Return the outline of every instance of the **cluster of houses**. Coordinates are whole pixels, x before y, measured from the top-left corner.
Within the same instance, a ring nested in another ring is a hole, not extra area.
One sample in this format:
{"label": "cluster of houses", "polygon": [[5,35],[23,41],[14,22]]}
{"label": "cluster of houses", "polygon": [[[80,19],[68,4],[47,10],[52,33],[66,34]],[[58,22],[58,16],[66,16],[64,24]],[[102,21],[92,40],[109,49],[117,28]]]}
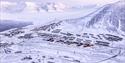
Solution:
{"label": "cluster of houses", "polygon": [[[88,47],[86,46],[90,47],[88,46],[93,46],[93,44],[105,46],[109,46],[110,43],[114,41],[118,42],[116,41],[122,41],[123,37],[122,39],[121,37],[109,34],[100,34],[96,35],[91,33],[89,33],[75,34],[67,32],[65,33],[64,31],[63,33],[61,29],[53,29],[50,31],[45,32],[37,31],[39,32],[34,32],[36,33],[38,37],[43,38],[43,40],[51,42],[64,43],[62,44],[73,45],[75,44],[77,46],[83,46]],[[16,29],[14,30],[13,30],[8,34],[4,34],[8,36],[13,36],[21,33],[25,33],[23,31]],[[30,39],[35,37],[32,35],[34,33],[28,33],[30,34],[24,34],[24,36],[20,36],[17,38],[22,39]],[[56,26],[54,22],[52,25],[51,23],[51,28],[53,28],[58,25],[57,24],[56,22]],[[42,29],[41,27],[42,31],[43,31],[44,27],[44,25]],[[47,31],[48,28],[45,27]]]}
{"label": "cluster of houses", "polygon": [[88,46],[93,46],[93,43],[97,45],[108,46],[110,46],[108,45],[112,42],[110,41],[120,41],[124,38],[122,38],[118,36],[107,34],[101,34],[95,35],[90,33],[76,34],[69,33],[67,32],[68,33],[61,32],[61,29],[55,29],[50,32],[52,33],[42,33],[38,32],[38,36],[43,38],[43,40],[51,42],[63,43],[64,44],[70,45],[74,44],[78,46],[83,46],[88,47],[86,46],[90,47]]}
{"label": "cluster of houses", "polygon": [[[54,23],[47,25],[45,25],[41,27],[33,29],[32,31],[35,31],[32,33],[25,34],[22,36],[17,37],[20,39],[29,39],[34,38],[33,34],[36,33],[37,35],[37,37],[43,38],[43,40],[51,42],[64,43],[62,44],[72,45],[74,44],[78,46],[83,46],[88,47],[86,46],[90,47],[88,46],[93,46],[93,44],[107,46],[109,46],[110,43],[114,41],[116,42],[121,41],[124,39],[122,38],[121,37],[109,34],[98,34],[96,35],[92,33],[89,33],[75,34],[67,32],[66,33],[61,31],[63,30],[61,29],[56,29],[55,27],[60,25],[61,22],[56,22],[58,23]],[[19,29],[15,29],[10,31],[8,32],[10,33],[6,33],[3,35],[10,37],[23,33],[25,32]],[[43,31],[45,32],[42,32]]]}

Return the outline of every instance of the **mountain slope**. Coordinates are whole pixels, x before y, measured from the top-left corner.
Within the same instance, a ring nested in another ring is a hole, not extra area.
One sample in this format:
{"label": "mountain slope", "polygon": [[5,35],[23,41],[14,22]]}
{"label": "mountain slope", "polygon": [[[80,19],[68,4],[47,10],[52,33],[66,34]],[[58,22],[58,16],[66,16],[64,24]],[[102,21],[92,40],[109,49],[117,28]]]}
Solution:
{"label": "mountain slope", "polygon": [[[100,30],[100,32],[105,32],[110,33],[114,32],[112,33],[123,33],[124,35],[125,31],[125,27],[124,29],[125,25],[125,17],[124,19],[125,15],[125,1],[121,1],[114,3],[105,5],[102,7],[98,9],[90,14],[89,14],[86,16],[81,17],[79,18],[71,19],[61,20],[63,21],[61,25],[56,28],[61,28],[62,30],[66,30],[66,29],[72,32],[76,31],[79,32],[88,32],[88,31],[92,32],[92,30],[98,33]],[[98,30],[99,30],[99,31],[95,31]]]}
{"label": "mountain slope", "polygon": [[[25,27],[21,28],[13,29],[3,32],[0,33],[0,54],[1,62],[4,63],[14,62],[21,63],[42,63],[46,62],[47,63],[51,62],[56,63],[65,63],[63,62],[72,63],[110,63],[108,62],[117,63],[124,63],[125,53],[124,54],[125,50],[125,39],[124,37],[120,35],[108,34],[102,33],[104,34],[86,33],[85,32],[79,33],[71,33],[67,31],[61,31],[64,29],[56,29],[57,27],[61,25],[62,21],[61,22],[57,22],[46,25],[45,25],[38,27]],[[8,59],[9,58],[11,59]],[[9,60],[6,60],[7,59]]]}
{"label": "mountain slope", "polygon": [[125,1],[121,2],[119,2],[108,5],[98,13],[94,15],[92,19],[88,22],[87,27],[100,28],[107,29],[108,30],[117,31],[121,30],[121,31],[125,32],[125,27],[124,29],[125,25]]}
{"label": "mountain slope", "polygon": [[[71,19],[52,21],[54,22],[49,23],[39,26],[30,26],[19,28],[9,30],[2,32],[0,32],[0,55],[1,63],[11,63],[9,62],[16,63],[14,62],[19,63],[124,63],[125,61],[125,36],[120,34],[115,33],[105,33],[105,31],[102,32],[104,33],[99,33],[97,32],[101,32],[96,28],[93,26],[99,22],[105,22],[101,20],[103,19],[97,19],[97,22],[92,20],[93,19],[95,19],[99,16],[95,16],[97,15],[104,10],[110,9],[113,7],[108,7],[108,8],[104,6],[99,11],[92,13],[85,17],[81,17],[76,19]],[[105,18],[104,15],[108,13],[104,11],[104,13],[98,18]],[[90,32],[85,31],[88,29],[90,29]],[[92,31],[95,30],[96,32],[96,33]],[[106,22],[110,24],[110,22],[107,22],[106,20]],[[112,21],[112,20],[110,21],[115,22],[114,20]],[[86,30],[82,29],[85,28],[86,28]],[[111,5],[107,5],[105,6],[109,6]],[[92,30],[91,28],[92,26],[93,28]],[[115,14],[110,14],[113,15]],[[105,28],[100,28],[103,29]]]}

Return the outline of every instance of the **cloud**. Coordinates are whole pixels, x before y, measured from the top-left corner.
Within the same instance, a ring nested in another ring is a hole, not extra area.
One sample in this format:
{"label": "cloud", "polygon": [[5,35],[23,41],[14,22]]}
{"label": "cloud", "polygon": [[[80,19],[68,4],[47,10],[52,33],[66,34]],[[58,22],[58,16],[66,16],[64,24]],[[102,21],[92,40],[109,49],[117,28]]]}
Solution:
{"label": "cloud", "polygon": [[80,2],[86,4],[96,4],[103,5],[109,3],[113,3],[118,1],[120,0],[69,0],[71,1]]}

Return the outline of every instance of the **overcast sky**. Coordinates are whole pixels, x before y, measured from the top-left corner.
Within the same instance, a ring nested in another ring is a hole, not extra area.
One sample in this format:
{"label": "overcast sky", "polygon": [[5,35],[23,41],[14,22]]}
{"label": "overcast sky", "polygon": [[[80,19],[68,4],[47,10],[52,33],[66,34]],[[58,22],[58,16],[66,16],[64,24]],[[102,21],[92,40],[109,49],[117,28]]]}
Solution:
{"label": "overcast sky", "polygon": [[109,3],[119,1],[117,0],[0,0],[1,1],[42,1],[42,2],[46,1],[44,2],[49,1],[68,1],[66,2],[71,1],[84,3],[101,3],[101,4],[105,3]]}
{"label": "overcast sky", "polygon": [[[71,7],[73,4],[75,6],[78,4],[79,5],[80,4],[80,5],[95,5],[96,4],[96,5],[105,5],[105,4],[113,3],[119,1],[119,0],[0,0],[0,1],[11,1],[11,2],[17,2],[17,1],[20,2],[20,1],[34,1],[34,2],[45,3],[45,2],[60,2],[65,4],[68,4],[69,5],[71,4]],[[14,14],[11,15],[10,14],[9,15],[7,14],[8,15],[4,14],[2,16],[1,18],[9,18],[9,19],[11,18],[12,19],[12,17],[15,19],[17,18],[17,19],[23,19],[24,18],[26,20],[26,19],[31,19],[31,18],[34,18],[36,20],[36,19],[40,19],[41,17],[40,18],[36,17],[36,15],[32,15],[32,16],[30,14],[28,14],[29,16],[27,17],[27,14],[26,14],[26,17],[25,16],[21,16],[25,14],[19,14],[19,15],[17,14],[17,15],[14,15]],[[30,18],[30,16],[32,17]],[[43,15],[43,14],[42,14]],[[40,15],[41,16],[41,15]],[[11,17],[12,16],[12,17]],[[14,17],[13,16],[14,16]]]}

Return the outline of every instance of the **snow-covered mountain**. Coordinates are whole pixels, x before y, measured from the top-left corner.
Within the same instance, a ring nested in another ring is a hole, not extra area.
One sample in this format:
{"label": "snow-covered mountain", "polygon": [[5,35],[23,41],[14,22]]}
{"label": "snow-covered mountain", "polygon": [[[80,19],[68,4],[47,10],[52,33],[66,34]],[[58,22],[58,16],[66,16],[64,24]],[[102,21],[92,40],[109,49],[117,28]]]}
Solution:
{"label": "snow-covered mountain", "polygon": [[[103,32],[113,33],[111,32],[118,33],[123,33],[124,35],[125,31],[125,27],[124,29],[125,25],[125,17],[124,19],[125,15],[125,1],[121,1],[111,4],[104,5],[104,6],[89,14],[83,17],[72,19],[61,20],[63,21],[61,25],[56,28],[60,28],[66,30],[66,29],[72,32],[73,31],[85,32],[86,30],[90,30],[90,33],[93,28],[93,32],[95,30],[100,30],[97,32],[101,31],[100,32],[104,31]],[[73,30],[70,30],[71,29]]]}
{"label": "snow-covered mountain", "polygon": [[31,24],[33,23],[29,22],[17,21],[11,20],[0,20],[0,32],[14,28],[19,28],[24,27],[29,25],[33,25]]}
{"label": "snow-covered mountain", "polygon": [[[72,19],[69,19],[55,20],[45,24],[39,25],[32,25],[20,28],[16,28],[9,30],[1,32],[0,33],[0,62],[3,63],[11,63],[9,62],[16,63],[124,63],[125,61],[125,34],[123,33],[119,33],[122,31],[124,32],[124,27],[123,29],[124,23],[124,1],[115,3],[111,4],[105,5],[104,6],[89,14],[83,17],[76,18]],[[116,28],[117,32],[116,30],[115,33],[108,31],[113,29],[112,27]],[[30,3],[28,9],[30,6],[30,5],[34,5],[34,7],[30,9],[34,9],[35,6],[36,7],[37,7],[34,3]],[[98,23],[106,27],[106,28],[100,26]],[[116,17],[114,19],[114,16],[118,16]],[[118,22],[119,24],[115,23]],[[117,7],[117,11],[116,9]]]}
{"label": "snow-covered mountain", "polygon": [[[29,26],[21,28],[17,28],[6,31],[0,33],[0,55],[1,63],[9,63],[11,60],[11,62],[22,63],[65,63],[63,62],[72,63],[112,63],[124,63],[125,53],[125,36],[119,35],[120,34],[102,33],[92,33],[94,32],[88,33],[90,32],[72,33],[67,31],[63,31],[63,29],[57,28],[57,27],[61,25],[62,21],[58,22],[56,22],[40,26],[36,27],[32,26]],[[71,28],[70,30],[72,30]],[[6,60],[7,59],[9,60]]]}
{"label": "snow-covered mountain", "polygon": [[124,29],[125,25],[125,1],[121,1],[123,2],[119,2],[107,5],[100,11],[92,17],[92,19],[87,23],[87,27],[97,28],[101,28],[106,29],[110,31],[121,31],[125,32],[125,27]]}

